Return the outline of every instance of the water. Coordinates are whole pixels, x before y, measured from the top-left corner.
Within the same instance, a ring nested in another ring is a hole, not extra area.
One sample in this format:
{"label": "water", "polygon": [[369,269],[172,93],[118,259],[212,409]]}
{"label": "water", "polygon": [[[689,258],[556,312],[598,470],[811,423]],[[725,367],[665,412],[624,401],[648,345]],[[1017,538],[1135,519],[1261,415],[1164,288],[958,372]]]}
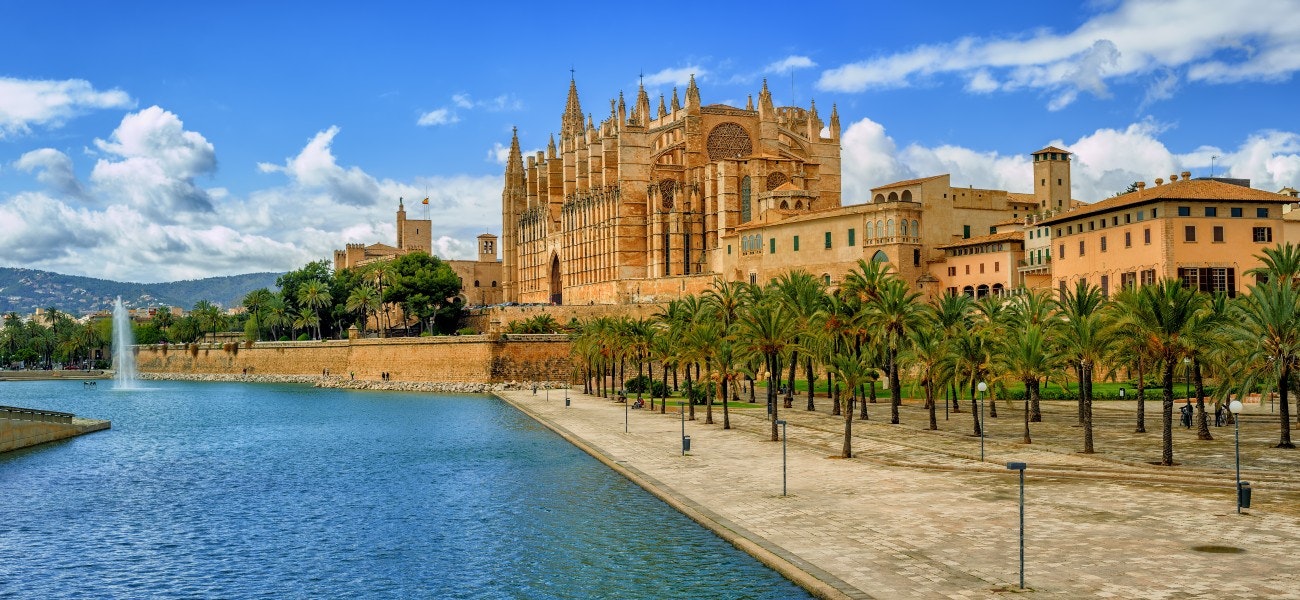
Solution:
{"label": "water", "polygon": [[134,350],[133,352],[134,338],[130,316],[119,295],[114,303],[113,316],[113,341],[112,348],[115,385],[115,389],[133,390],[138,389]]}
{"label": "water", "polygon": [[6,382],[0,385],[0,404],[40,407],[113,420],[113,430],[0,455],[0,598],[131,597],[672,598],[809,598],[799,589],[496,398],[321,390],[304,386],[151,382],[154,388],[126,394],[97,393],[72,382]]}

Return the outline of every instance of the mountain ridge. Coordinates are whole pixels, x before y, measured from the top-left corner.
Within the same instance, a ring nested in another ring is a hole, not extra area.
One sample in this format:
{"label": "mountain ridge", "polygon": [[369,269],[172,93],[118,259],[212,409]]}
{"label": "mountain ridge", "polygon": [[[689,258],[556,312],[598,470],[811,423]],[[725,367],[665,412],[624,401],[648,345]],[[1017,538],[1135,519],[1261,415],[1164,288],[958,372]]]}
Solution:
{"label": "mountain ridge", "polygon": [[31,269],[8,267],[0,267],[0,313],[16,312],[21,315],[31,314],[38,308],[54,307],[63,312],[78,316],[111,309],[115,298],[121,296],[127,307],[174,306],[188,309],[201,300],[207,300],[227,308],[239,305],[249,291],[263,287],[276,289],[275,280],[284,273],[265,272],[158,283],[124,282]]}

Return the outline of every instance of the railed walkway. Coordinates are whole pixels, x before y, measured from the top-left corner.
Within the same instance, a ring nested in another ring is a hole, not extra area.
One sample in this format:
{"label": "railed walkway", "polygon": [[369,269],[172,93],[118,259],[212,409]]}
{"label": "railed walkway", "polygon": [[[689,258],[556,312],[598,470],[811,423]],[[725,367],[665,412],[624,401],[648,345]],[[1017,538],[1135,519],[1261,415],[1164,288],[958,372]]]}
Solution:
{"label": "railed walkway", "polygon": [[[1300,497],[1300,454],[1267,448],[1278,437],[1276,421],[1250,417],[1243,427],[1243,478],[1257,482],[1253,510],[1235,515],[1231,427],[1213,428],[1214,442],[1195,441],[1194,431],[1175,431],[1176,468],[1146,464],[1159,458],[1159,404],[1148,403],[1148,434],[1132,434],[1132,413],[1125,404],[1097,407],[1097,455],[1076,454],[1083,432],[1073,425],[1073,404],[1047,404],[1044,423],[1032,425],[1034,445],[1020,445],[1021,415],[999,403],[1000,419],[990,419],[985,463],[979,461],[979,439],[970,436],[970,413],[953,414],[937,433],[922,430],[928,421],[918,404],[904,404],[901,425],[887,425],[888,403],[870,404],[871,422],[854,421],[856,459],[839,459],[843,419],[825,413],[829,401],[818,397],[819,411],[783,410],[781,416],[789,420],[788,496],[781,496],[781,444],[768,441],[769,424],[762,409],[732,410],[733,431],[723,431],[721,411],[715,408],[715,425],[704,425],[703,407],[697,407],[697,421],[685,424],[693,450],[681,457],[679,415],[630,410],[630,433],[623,433],[624,405],[571,392],[572,407],[565,409],[562,393],[497,392],[501,396],[752,553],[788,573],[823,597],[926,598],[986,598],[1018,592],[1017,476],[1004,468],[1008,460],[1026,461],[1026,586],[1038,597],[1177,598],[1300,598],[1300,521],[1296,504]],[[1204,552],[1197,547],[1240,550],[1236,553]]]}

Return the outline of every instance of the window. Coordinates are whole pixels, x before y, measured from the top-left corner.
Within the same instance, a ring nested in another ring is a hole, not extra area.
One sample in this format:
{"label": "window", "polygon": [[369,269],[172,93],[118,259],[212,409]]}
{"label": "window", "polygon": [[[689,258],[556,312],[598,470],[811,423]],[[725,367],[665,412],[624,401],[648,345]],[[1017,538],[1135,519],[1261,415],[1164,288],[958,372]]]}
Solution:
{"label": "window", "polygon": [[1131,223],[1131,213],[1126,213],[1124,216],[1124,220],[1125,224],[1127,224]]}
{"label": "window", "polygon": [[1144,228],[1144,244],[1150,245],[1151,241],[1151,232],[1150,228]]}
{"label": "window", "polygon": [[1272,227],[1254,227],[1252,230],[1252,237],[1254,242],[1267,243],[1272,241]]}
{"label": "window", "polygon": [[979,271],[982,275],[985,271],[985,264],[980,262],[979,267]]}
{"label": "window", "polygon": [[829,286],[831,283],[831,276],[828,274],[824,274],[823,277],[825,285]]}
{"label": "window", "polygon": [[902,219],[900,222],[900,235],[903,237],[907,237],[910,235],[909,228],[909,223],[907,219]]}
{"label": "window", "polygon": [[912,222],[912,235],[919,238],[920,236],[919,221],[914,219]]}
{"label": "window", "polygon": [[965,265],[965,274],[968,275],[970,274],[970,265]]}
{"label": "window", "polygon": [[1204,207],[1205,217],[1217,217],[1217,207]]}
{"label": "window", "polygon": [[1078,242],[1078,256],[1085,256],[1085,243],[1083,239]]}
{"label": "window", "polygon": [[1121,288],[1131,288],[1136,287],[1137,279],[1137,272],[1127,272],[1121,274]]}
{"label": "window", "polygon": [[851,247],[855,246],[856,242],[856,238],[855,235],[856,233],[854,228],[850,228],[848,231],[848,245]]}
{"label": "window", "polygon": [[1185,226],[1185,242],[1196,242],[1196,226]]}
{"label": "window", "polygon": [[832,248],[832,233],[828,231],[824,233],[824,246],[826,250]]}
{"label": "window", "polygon": [[1224,228],[1221,226],[1212,226],[1212,241],[1220,243],[1224,241]]}
{"label": "window", "polygon": [[1179,206],[1177,209],[1177,216],[1186,217],[1190,216],[1191,212],[1190,207],[1186,206]]}
{"label": "window", "polygon": [[1058,237],[1062,236],[1062,229],[1058,227],[1057,230],[1056,234]]}
{"label": "window", "polygon": [[749,176],[742,178],[741,187],[741,222],[744,223],[752,220],[751,189],[751,180]]}
{"label": "window", "polygon": [[1067,234],[1073,234],[1073,226],[1071,225],[1069,226],[1067,226]]}
{"label": "window", "polygon": [[874,238],[874,223],[871,221],[867,221],[866,226],[866,232],[865,239],[869,241]]}
{"label": "window", "polygon": [[990,236],[991,234],[996,234],[996,226],[990,226],[989,231]]}
{"label": "window", "polygon": [[1100,280],[1100,290],[1103,298],[1109,298],[1109,275],[1101,275]]}
{"label": "window", "polygon": [[729,244],[727,246],[727,253],[728,255],[732,254],[732,246],[733,245]]}
{"label": "window", "polygon": [[1230,217],[1235,218],[1241,218],[1243,215],[1243,209],[1239,207],[1231,207],[1230,210]]}
{"label": "window", "polygon": [[1152,213],[1151,215],[1153,219],[1158,218],[1158,210],[1157,208],[1153,208],[1151,212]]}
{"label": "window", "polygon": [[920,249],[913,248],[913,260],[914,266],[920,266],[921,262],[921,253]]}
{"label": "window", "polygon": [[995,261],[994,264],[994,272],[1000,272],[1000,261]]}
{"label": "window", "polygon": [[1257,208],[1256,212],[1257,218],[1269,218],[1269,208]]}
{"label": "window", "polygon": [[1150,270],[1144,270],[1140,272],[1140,285],[1146,286],[1147,285],[1154,285],[1156,278],[1156,270],[1152,269]]}
{"label": "window", "polygon": [[1119,217],[1117,216],[1113,216],[1112,219],[1112,226],[1114,226],[1118,225],[1118,221]]}
{"label": "window", "polygon": [[1236,293],[1235,284],[1235,269],[1220,267],[1188,267],[1177,269],[1178,278],[1182,280],[1184,287],[1203,292],[1226,292],[1229,297],[1235,297]]}
{"label": "window", "polygon": [[955,277],[957,274],[957,270],[955,266],[951,267],[948,267],[948,275],[951,277]]}
{"label": "window", "polygon": [[885,226],[885,237],[894,237],[894,223],[893,219],[887,219]]}
{"label": "window", "polygon": [[1100,252],[1107,252],[1107,240],[1106,236],[1100,236]]}
{"label": "window", "polygon": [[1137,219],[1139,222],[1144,220],[1145,211],[1141,210],[1140,210],[1138,211],[1137,212]]}
{"label": "window", "polygon": [[1065,255],[1064,251],[1065,247],[1065,245],[1064,244],[1060,244],[1059,248],[1058,257],[1059,259],[1063,259]]}
{"label": "window", "polygon": [[776,251],[776,238],[774,237],[769,239],[769,253],[774,254]]}
{"label": "window", "polygon": [[970,238],[970,226],[968,225],[964,225],[963,228],[963,239],[967,239]]}
{"label": "window", "polygon": [[[1093,221],[1089,221],[1088,224],[1088,230],[1092,232],[1095,228],[1094,224],[1095,225]],[[1082,232],[1082,228],[1081,226],[1081,230]]]}
{"label": "window", "polygon": [[475,280],[474,283],[474,287],[476,288],[480,287],[480,282],[479,280]]}
{"label": "window", "polygon": [[793,238],[792,249],[797,252],[800,248],[799,243],[799,236],[795,235]]}
{"label": "window", "polygon": [[1124,235],[1125,242],[1124,243],[1125,248],[1131,248],[1131,232],[1125,232]]}

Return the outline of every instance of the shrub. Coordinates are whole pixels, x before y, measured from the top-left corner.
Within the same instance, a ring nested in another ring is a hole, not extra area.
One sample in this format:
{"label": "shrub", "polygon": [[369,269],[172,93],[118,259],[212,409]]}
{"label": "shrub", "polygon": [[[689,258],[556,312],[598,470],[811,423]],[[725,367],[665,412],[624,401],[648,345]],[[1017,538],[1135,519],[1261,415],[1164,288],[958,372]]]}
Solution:
{"label": "shrub", "polygon": [[303,333],[298,336],[297,341],[309,341],[310,337],[307,333]]}
{"label": "shrub", "polygon": [[472,327],[467,327],[459,329],[457,333],[460,335],[477,335],[478,331]]}
{"label": "shrub", "polygon": [[640,392],[644,393],[649,392],[651,396],[660,397],[666,396],[667,391],[667,387],[662,381],[653,379],[646,375],[642,375],[626,382],[626,389],[629,394],[634,394]]}

